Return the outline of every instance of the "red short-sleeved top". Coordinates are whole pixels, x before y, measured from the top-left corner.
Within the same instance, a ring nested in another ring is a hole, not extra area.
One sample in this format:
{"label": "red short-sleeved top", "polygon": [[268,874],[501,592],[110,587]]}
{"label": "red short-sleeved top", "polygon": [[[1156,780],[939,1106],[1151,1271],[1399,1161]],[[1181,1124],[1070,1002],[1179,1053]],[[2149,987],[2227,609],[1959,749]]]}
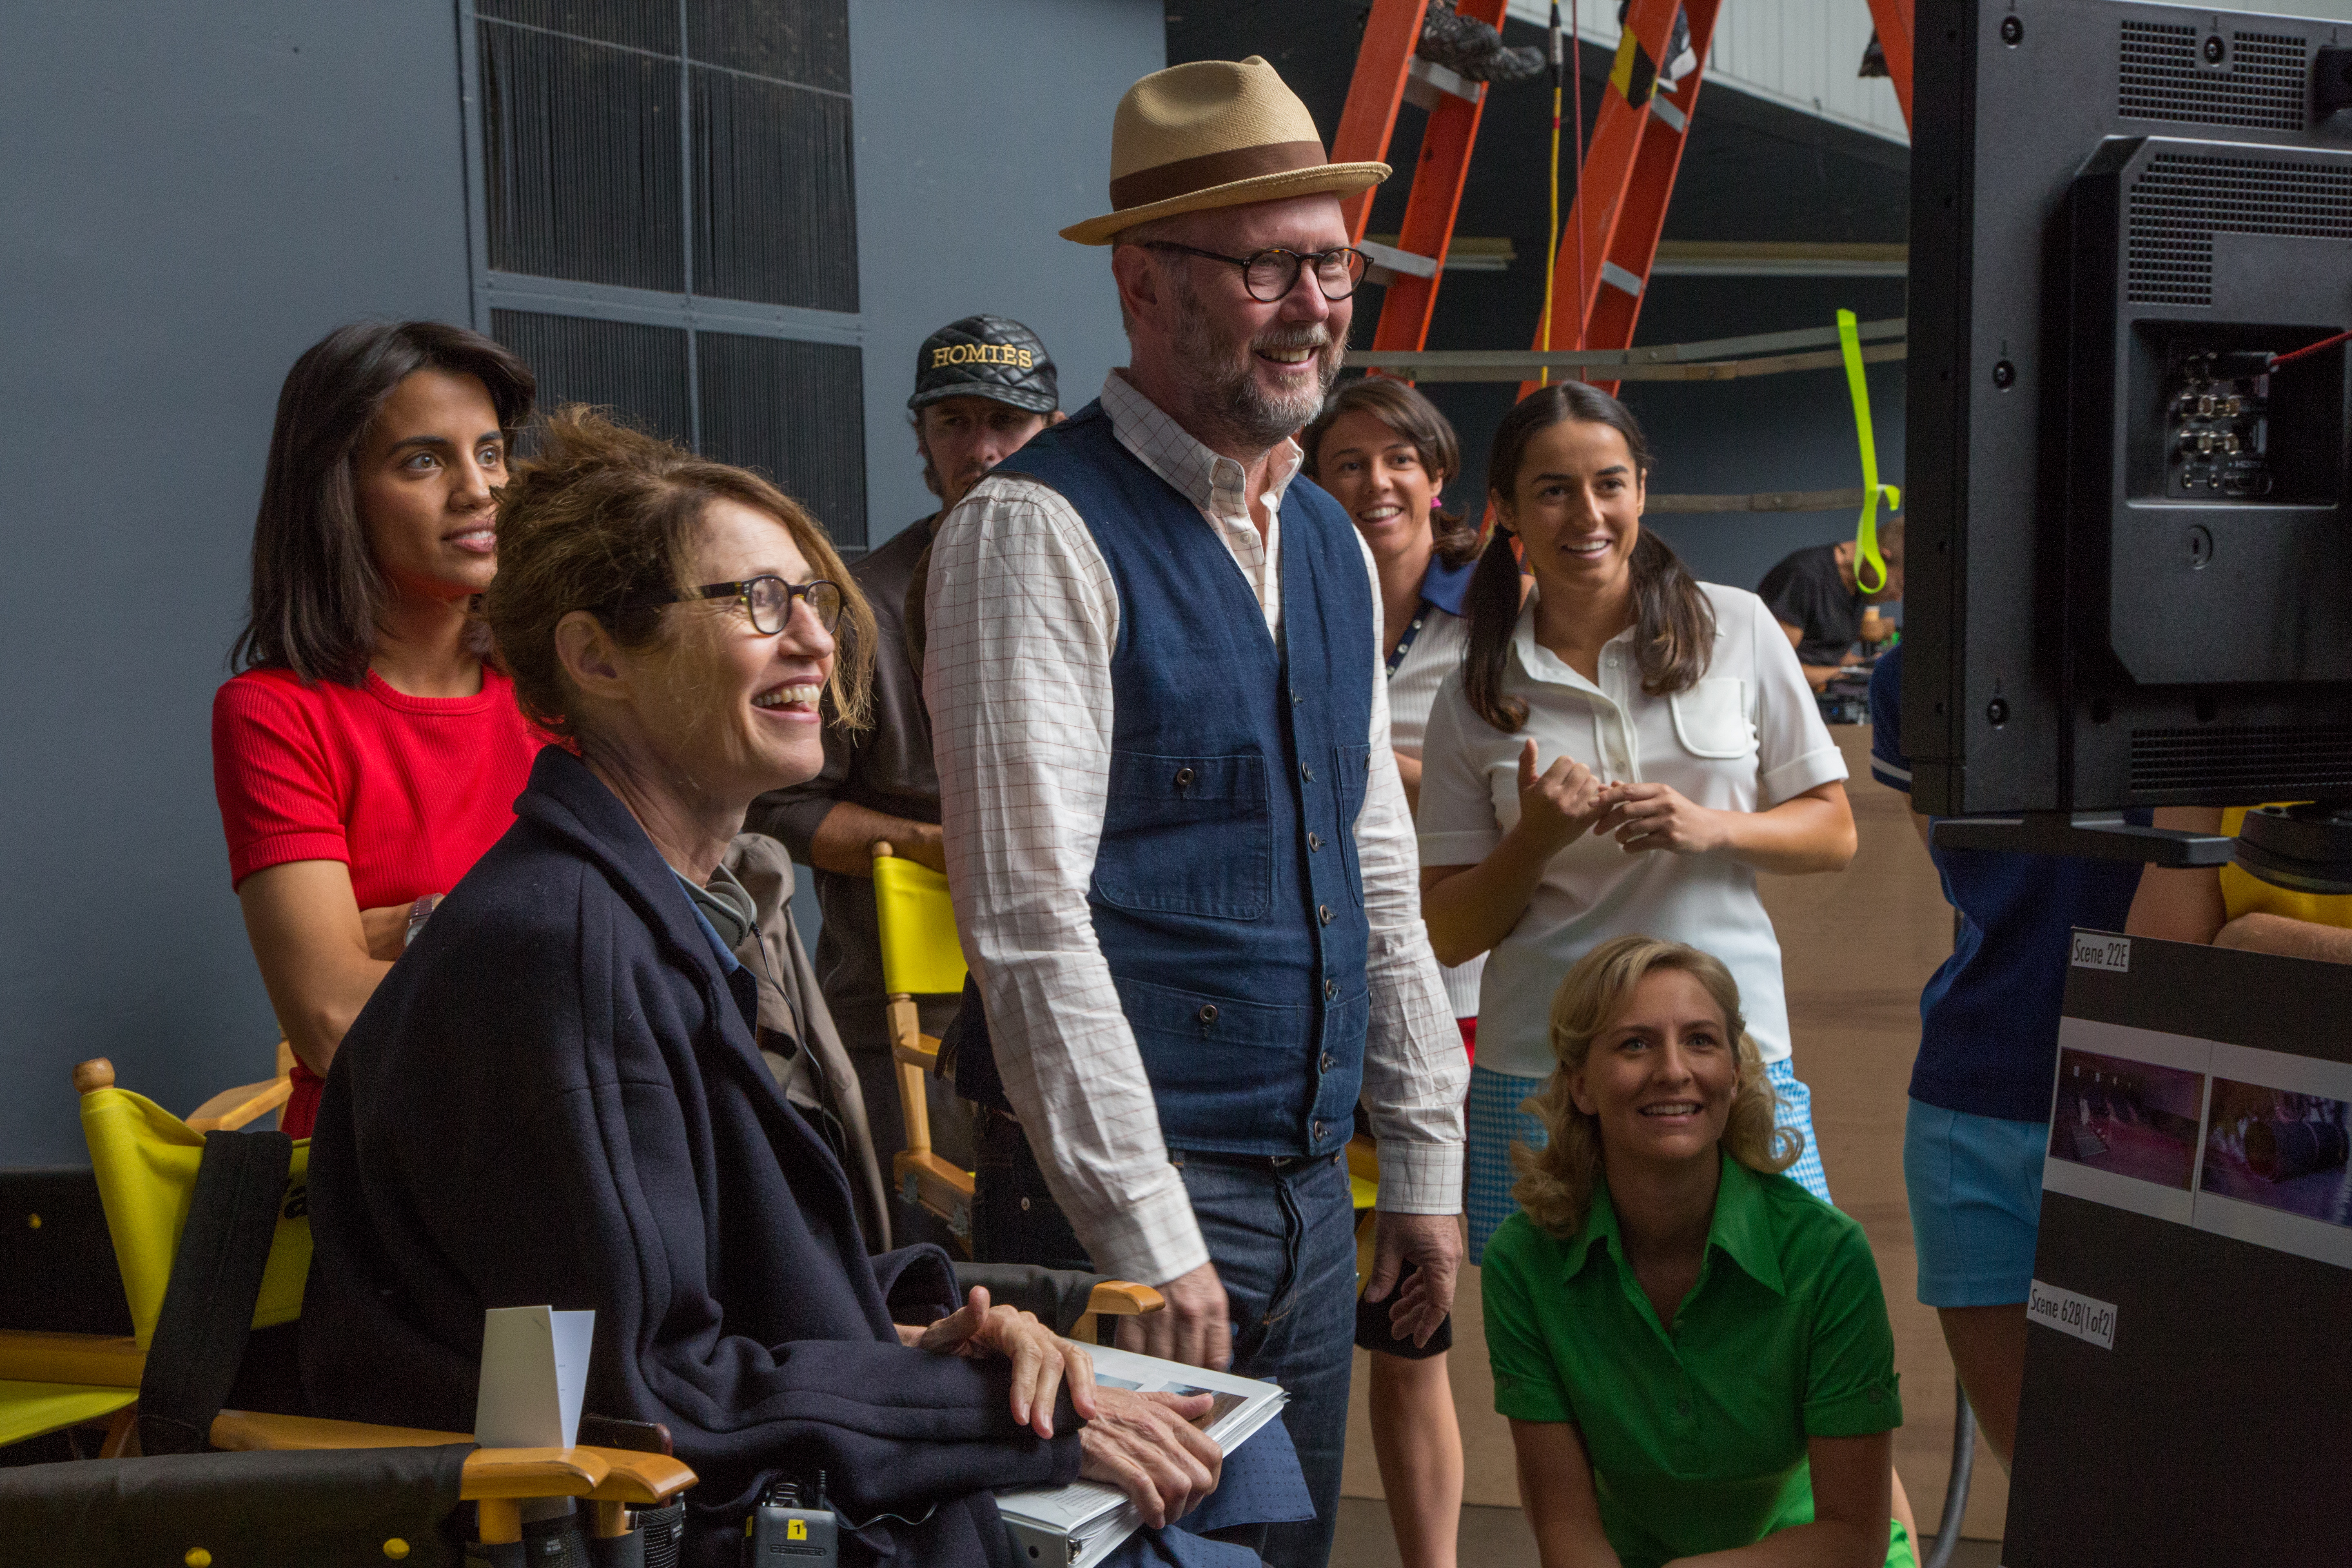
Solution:
{"label": "red short-sleeved top", "polygon": [[[218,689],[212,720],[215,788],[226,832],[233,887],[258,869],[303,859],[345,861],[360,909],[384,907],[449,890],[514,821],[513,803],[525,788],[532,762],[543,741],[521,716],[509,678],[486,665],[479,694],[461,699],[418,698],[400,693],[371,670],[360,688],[331,682],[308,683],[282,669],[245,670]],[[298,1061],[294,1069],[295,1091],[279,1122],[292,1136],[308,1136],[321,1081]]]}

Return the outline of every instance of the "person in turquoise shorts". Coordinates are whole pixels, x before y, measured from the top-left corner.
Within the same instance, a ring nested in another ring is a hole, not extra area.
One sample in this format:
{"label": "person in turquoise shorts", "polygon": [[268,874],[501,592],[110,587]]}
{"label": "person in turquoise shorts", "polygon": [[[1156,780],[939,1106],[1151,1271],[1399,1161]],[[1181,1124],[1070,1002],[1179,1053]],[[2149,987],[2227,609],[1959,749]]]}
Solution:
{"label": "person in turquoise shorts", "polygon": [[1511,1420],[1522,1500],[1547,1568],[1913,1568],[1915,1527],[1892,1478],[1892,1432],[1902,1421],[1893,1337],[1875,1266],[1861,1226],[1780,1173],[1799,1158],[1798,1134],[1776,1126],[1771,1088],[1741,1015],[1738,987],[1722,962],[1691,946],[1627,935],[1601,944],[1570,969],[1550,1010],[1550,1044],[1559,1066],[1527,1106],[1549,1134],[1546,1149],[1514,1148],[1519,1209],[1493,1236],[1483,1269],[1485,1321],[1500,1413]]}

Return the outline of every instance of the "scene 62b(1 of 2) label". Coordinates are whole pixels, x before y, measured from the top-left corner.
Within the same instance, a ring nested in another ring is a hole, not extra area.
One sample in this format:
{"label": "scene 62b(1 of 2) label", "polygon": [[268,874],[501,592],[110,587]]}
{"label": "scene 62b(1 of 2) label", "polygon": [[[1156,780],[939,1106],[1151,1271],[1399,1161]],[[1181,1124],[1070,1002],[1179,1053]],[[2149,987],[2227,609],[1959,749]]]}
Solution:
{"label": "scene 62b(1 of 2) label", "polygon": [[2037,1279],[2031,1282],[2028,1307],[2029,1321],[2112,1351],[2116,1325],[2116,1305],[2049,1285]]}
{"label": "scene 62b(1 of 2) label", "polygon": [[2129,970],[2131,943],[2129,937],[2078,931],[2073,933],[2072,965],[2126,974]]}

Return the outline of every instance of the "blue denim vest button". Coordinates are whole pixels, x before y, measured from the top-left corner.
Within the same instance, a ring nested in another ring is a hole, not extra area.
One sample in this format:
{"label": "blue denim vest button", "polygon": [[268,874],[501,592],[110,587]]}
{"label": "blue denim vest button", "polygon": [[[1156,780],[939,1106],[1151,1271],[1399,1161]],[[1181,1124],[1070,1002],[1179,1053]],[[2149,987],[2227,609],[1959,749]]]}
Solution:
{"label": "blue denim vest button", "polygon": [[1204,1026],[1213,1025],[1218,1016],[1218,1008],[1213,1004],[1202,1005],[1197,1015],[1199,1022]]}
{"label": "blue denim vest button", "polygon": [[1307,841],[1310,851],[1317,851],[1323,847],[1323,841],[1318,834],[1311,832],[1307,836]]}
{"label": "blue denim vest button", "polygon": [[1302,764],[1300,770],[1302,777],[1305,782],[1310,783],[1314,781],[1315,775],[1311,767]]}
{"label": "blue denim vest button", "polygon": [[1320,923],[1326,926],[1329,925],[1334,918],[1333,912],[1328,904],[1318,906],[1318,911]]}
{"label": "blue denim vest button", "polygon": [[1187,766],[1179,768],[1174,776],[1174,785],[1180,791],[1189,788],[1194,781],[1195,776],[1194,770]]}
{"label": "blue denim vest button", "polygon": [[1321,1055],[1318,1060],[1318,1070],[1327,1074],[1331,1071],[1336,1064],[1336,1058],[1332,1053],[1327,1051]]}
{"label": "blue denim vest button", "polygon": [[1327,999],[1336,999],[1339,990],[1336,981],[1327,980],[1324,984],[1324,994]]}

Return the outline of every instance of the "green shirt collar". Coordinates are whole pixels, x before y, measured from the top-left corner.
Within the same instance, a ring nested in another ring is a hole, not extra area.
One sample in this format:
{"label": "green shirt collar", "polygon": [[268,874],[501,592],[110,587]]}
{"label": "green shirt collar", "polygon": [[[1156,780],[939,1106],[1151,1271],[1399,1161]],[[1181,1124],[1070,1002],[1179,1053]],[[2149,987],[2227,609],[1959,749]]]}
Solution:
{"label": "green shirt collar", "polygon": [[[1708,1235],[1708,1249],[1722,1251],[1759,1284],[1785,1297],[1787,1289],[1761,1193],[1761,1177],[1727,1154],[1721,1154],[1721,1177]],[[1564,1279],[1573,1279],[1583,1271],[1597,1243],[1606,1239],[1610,1250],[1622,1264],[1624,1258],[1623,1245],[1605,1179],[1596,1184],[1588,1217],[1576,1237],[1567,1246]]]}

